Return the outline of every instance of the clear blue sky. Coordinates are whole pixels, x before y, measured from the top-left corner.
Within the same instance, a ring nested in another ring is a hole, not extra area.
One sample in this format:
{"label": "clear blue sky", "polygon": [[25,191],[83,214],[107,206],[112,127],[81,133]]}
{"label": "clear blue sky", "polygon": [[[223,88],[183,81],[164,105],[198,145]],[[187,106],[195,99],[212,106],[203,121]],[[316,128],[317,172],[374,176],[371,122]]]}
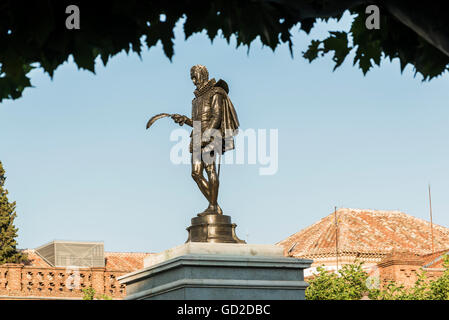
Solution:
{"label": "clear blue sky", "polygon": [[300,56],[312,37],[324,37],[326,29],[347,28],[351,19],[348,15],[341,23],[320,24],[309,36],[293,28],[295,58],[291,58],[286,44],[274,52],[254,42],[248,56],[246,46],[236,49],[234,40],[229,46],[221,37],[212,43],[203,33],[184,41],[181,25],[176,30],[175,56],[172,63],[165,57],[160,46],[145,51],[141,61],[136,54],[119,54],[110,61],[105,69],[99,61],[96,74],[78,70],[71,60],[57,70],[53,81],[40,70],[33,71],[32,82],[35,88],[27,89],[22,99],[0,103],[0,158],[7,172],[10,199],[17,201],[19,248],[34,248],[54,239],[104,241],[107,251],[160,251],[183,243],[187,236],[186,228],[192,217],[205,208],[207,204],[191,178],[189,165],[173,165],[169,160],[169,152],[174,143],[169,141],[169,135],[175,124],[163,119],[149,131],[144,130],[149,117],[160,112],[190,113],[193,87],[189,77],[190,66],[200,63],[208,67],[212,77],[226,79],[230,86],[230,96],[238,112],[242,128],[279,129],[279,171],[273,176],[260,176],[257,165],[225,166],[222,170],[220,202],[224,211],[238,224],[237,234],[251,243],[274,243],[332,213],[333,206],[378,209],[397,209],[420,218],[428,219],[427,184],[431,181],[435,223],[449,227],[449,75],[423,83],[409,66],[401,76],[398,61],[384,61],[365,76],[349,59],[334,73],[330,56],[310,64]]}

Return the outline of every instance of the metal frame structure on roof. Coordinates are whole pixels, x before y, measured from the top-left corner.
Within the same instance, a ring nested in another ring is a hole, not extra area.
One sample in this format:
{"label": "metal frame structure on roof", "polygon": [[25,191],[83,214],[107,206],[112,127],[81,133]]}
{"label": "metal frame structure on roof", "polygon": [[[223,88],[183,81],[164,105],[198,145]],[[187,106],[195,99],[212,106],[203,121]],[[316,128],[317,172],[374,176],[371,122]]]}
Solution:
{"label": "metal frame structure on roof", "polygon": [[35,249],[35,252],[45,261],[53,267],[105,267],[104,243],[97,241],[76,241],[54,240]]}

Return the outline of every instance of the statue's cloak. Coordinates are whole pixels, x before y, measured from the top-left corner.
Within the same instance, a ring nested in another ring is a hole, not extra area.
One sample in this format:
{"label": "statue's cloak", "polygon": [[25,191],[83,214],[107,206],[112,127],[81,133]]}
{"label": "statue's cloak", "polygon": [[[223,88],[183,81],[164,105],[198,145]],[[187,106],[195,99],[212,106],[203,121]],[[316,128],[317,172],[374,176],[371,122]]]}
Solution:
{"label": "statue's cloak", "polygon": [[223,80],[219,80],[214,87],[215,91],[223,96],[222,117],[221,126],[222,146],[222,153],[235,148],[234,140],[234,136],[238,134],[239,122],[235,109],[228,95],[229,89],[227,83]]}

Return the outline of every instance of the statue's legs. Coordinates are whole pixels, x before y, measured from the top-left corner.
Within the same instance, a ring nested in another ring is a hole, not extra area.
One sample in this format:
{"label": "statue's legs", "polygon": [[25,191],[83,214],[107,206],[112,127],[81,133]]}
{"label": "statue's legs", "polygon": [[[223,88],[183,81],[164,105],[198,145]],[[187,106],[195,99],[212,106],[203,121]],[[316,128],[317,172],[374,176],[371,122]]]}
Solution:
{"label": "statue's legs", "polygon": [[209,197],[210,199],[209,192],[209,187],[208,182],[204,177],[203,175],[204,165],[201,159],[195,159],[192,154],[192,177],[197,184],[200,190],[209,202]]}
{"label": "statue's legs", "polygon": [[[208,208],[204,210],[203,215],[208,214],[222,214],[222,209],[218,206],[217,202],[219,185],[219,181],[215,166],[215,160],[211,163],[204,163],[203,159],[198,159],[192,155],[192,177],[195,181],[203,194],[209,202]],[[208,176],[208,180],[206,180],[203,174],[204,168],[206,171]]]}
{"label": "statue's legs", "polygon": [[214,163],[206,165],[205,168],[208,176],[209,190],[209,207],[207,210],[215,213],[222,214],[221,210],[218,205],[217,202],[219,185],[219,181],[215,166],[215,161]]}

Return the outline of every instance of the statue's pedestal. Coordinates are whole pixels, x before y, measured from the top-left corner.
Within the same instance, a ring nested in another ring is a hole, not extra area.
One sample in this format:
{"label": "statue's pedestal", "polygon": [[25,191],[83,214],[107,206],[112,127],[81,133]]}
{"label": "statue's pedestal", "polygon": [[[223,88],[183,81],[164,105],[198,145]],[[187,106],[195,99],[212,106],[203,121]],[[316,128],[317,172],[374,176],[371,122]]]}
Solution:
{"label": "statue's pedestal", "polygon": [[226,215],[210,214],[202,216],[198,216],[191,219],[191,226],[187,227],[188,234],[188,238],[186,242],[200,242],[223,243],[245,243],[245,241],[239,239],[235,233],[236,224],[231,223],[231,217]]}
{"label": "statue's pedestal", "polygon": [[262,245],[190,242],[151,256],[145,259],[145,268],[118,278],[121,283],[126,284],[127,299],[159,300],[157,299],[208,300],[262,300],[266,299],[281,300],[305,300],[305,290],[308,284],[304,281],[303,270],[311,266],[312,260],[289,258],[283,256],[283,248],[273,245]]}

